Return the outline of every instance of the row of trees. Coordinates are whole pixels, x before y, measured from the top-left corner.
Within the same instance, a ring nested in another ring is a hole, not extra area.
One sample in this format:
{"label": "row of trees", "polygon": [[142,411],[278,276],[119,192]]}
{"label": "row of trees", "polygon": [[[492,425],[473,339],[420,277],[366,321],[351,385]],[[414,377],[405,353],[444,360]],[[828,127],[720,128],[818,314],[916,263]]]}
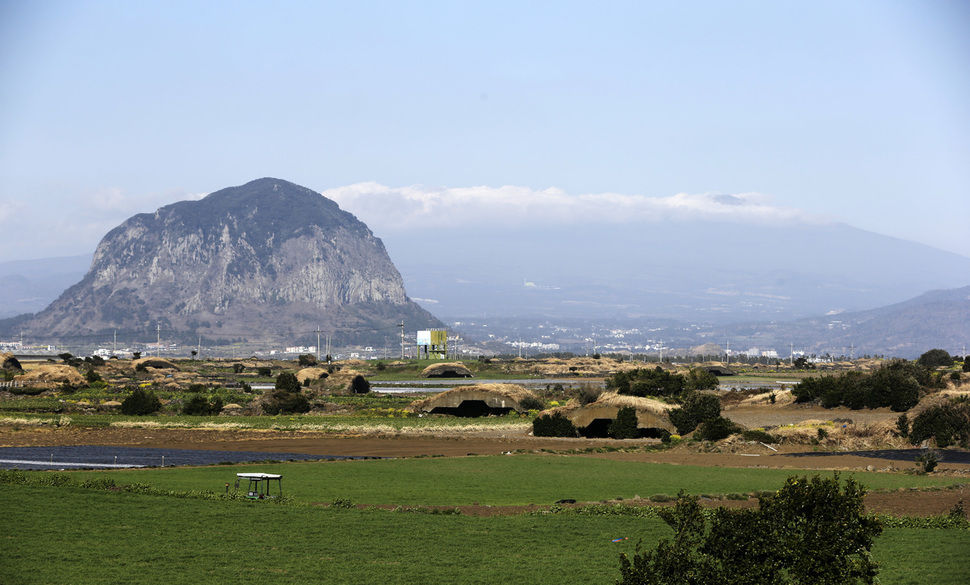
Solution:
{"label": "row of trees", "polygon": [[893,411],[902,412],[910,409],[919,402],[921,391],[940,386],[943,378],[934,375],[933,371],[917,362],[895,359],[885,364],[871,373],[859,372],[846,372],[838,375],[806,378],[794,387],[792,391],[796,404],[817,401],[825,408],[832,408],[844,405],[853,409],[890,407]]}
{"label": "row of trees", "polygon": [[715,389],[718,384],[717,376],[702,368],[693,368],[686,375],[674,374],[658,366],[652,369],[646,368],[640,368],[624,372],[619,372],[606,378],[606,388],[622,394],[644,397],[648,396],[665,397],[675,397],[696,390]]}

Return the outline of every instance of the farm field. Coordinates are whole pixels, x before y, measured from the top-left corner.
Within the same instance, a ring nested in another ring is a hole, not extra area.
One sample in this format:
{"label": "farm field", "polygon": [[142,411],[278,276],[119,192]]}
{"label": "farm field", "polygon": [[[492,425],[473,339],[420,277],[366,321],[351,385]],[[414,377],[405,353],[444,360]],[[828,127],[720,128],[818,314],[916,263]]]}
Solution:
{"label": "farm field", "polygon": [[[240,580],[293,583],[563,583],[609,583],[618,577],[618,554],[633,552],[640,538],[647,547],[672,533],[660,520],[622,516],[540,515],[476,516],[280,505],[265,502],[197,500],[73,488],[15,486],[0,505],[4,520],[0,530],[0,582],[12,584],[55,583],[236,583]],[[970,530],[889,529],[877,541],[873,553],[880,564],[883,583],[964,583]],[[926,543],[932,542],[933,554],[925,554]]]}
{"label": "farm field", "polygon": [[[72,472],[77,476],[113,478],[117,483],[147,483],[165,490],[223,490],[224,484],[234,482],[236,472],[263,472],[283,475],[284,494],[300,502],[322,503],[340,499],[367,505],[453,506],[476,504],[499,506],[548,505],[562,499],[590,502],[645,499],[657,494],[675,496],[681,488],[695,494],[741,494],[778,489],[794,471],[779,469],[743,468],[721,468],[626,461],[584,456],[524,455],[290,463],[183,468]],[[843,472],[843,477],[852,477],[872,490],[892,491],[904,488],[938,488],[959,482],[953,478],[869,472]]]}

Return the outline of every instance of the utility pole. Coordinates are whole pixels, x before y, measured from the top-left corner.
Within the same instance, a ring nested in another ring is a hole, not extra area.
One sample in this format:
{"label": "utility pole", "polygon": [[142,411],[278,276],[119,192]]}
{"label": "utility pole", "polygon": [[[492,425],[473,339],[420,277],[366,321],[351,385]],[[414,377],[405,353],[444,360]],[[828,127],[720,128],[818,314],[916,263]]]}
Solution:
{"label": "utility pole", "polygon": [[316,330],[317,336],[317,342],[316,346],[317,354],[317,360],[319,363],[320,359],[320,336],[321,330],[319,326],[318,326]]}
{"label": "utility pole", "polygon": [[404,329],[405,325],[403,321],[398,325],[401,329],[401,359],[404,360],[405,358],[405,350],[404,333]]}
{"label": "utility pole", "polygon": [[156,353],[156,357],[159,357],[160,347],[160,323],[157,323],[157,332]]}

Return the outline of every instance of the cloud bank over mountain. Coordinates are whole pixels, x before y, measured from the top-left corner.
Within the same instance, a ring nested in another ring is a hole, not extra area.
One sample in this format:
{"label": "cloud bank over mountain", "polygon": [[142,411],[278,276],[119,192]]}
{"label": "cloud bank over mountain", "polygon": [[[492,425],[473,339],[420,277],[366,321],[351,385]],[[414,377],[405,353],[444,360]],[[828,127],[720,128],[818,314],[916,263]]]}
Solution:
{"label": "cloud bank over mountain", "polygon": [[492,225],[504,227],[527,225],[625,224],[704,220],[762,224],[827,223],[827,218],[796,209],[773,205],[771,196],[760,193],[724,194],[720,193],[678,194],[665,197],[604,193],[571,195],[559,188],[535,189],[519,186],[450,188],[421,186],[389,187],[371,181],[325,190],[322,194],[338,203],[343,208],[366,220],[378,234],[404,231],[422,227],[450,225],[483,226]]}

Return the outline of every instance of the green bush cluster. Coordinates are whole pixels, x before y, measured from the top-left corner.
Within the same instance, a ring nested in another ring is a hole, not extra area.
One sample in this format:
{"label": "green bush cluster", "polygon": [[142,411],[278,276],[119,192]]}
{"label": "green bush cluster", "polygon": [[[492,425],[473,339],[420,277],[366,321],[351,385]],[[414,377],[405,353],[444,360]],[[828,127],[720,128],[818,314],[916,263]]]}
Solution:
{"label": "green bush cluster", "polygon": [[616,417],[608,428],[608,434],[615,439],[625,439],[636,438],[638,435],[638,423],[636,409],[632,407],[623,407],[619,409]]}
{"label": "green bush cluster", "polygon": [[868,553],[883,529],[877,517],[863,513],[864,488],[850,478],[843,487],[837,475],[832,478],[790,477],[778,492],[762,497],[758,509],[736,509],[718,508],[706,513],[700,506],[697,498],[682,491],[675,507],[658,509],[660,516],[675,532],[673,539],[662,539],[653,550],[641,550],[639,544],[633,557],[620,554],[621,585],[757,583],[806,583],[819,584],[874,583],[878,569]]}
{"label": "green bush cluster", "polygon": [[682,435],[692,432],[702,423],[720,418],[721,406],[719,398],[712,394],[697,392],[692,392],[685,397],[680,408],[669,411],[670,422],[676,426],[678,434]]}
{"label": "green bush cluster", "polygon": [[185,415],[198,416],[209,416],[218,415],[221,411],[223,407],[223,402],[220,396],[215,396],[211,401],[204,396],[199,394],[195,394],[181,407],[181,413]]}
{"label": "green bush cluster", "polygon": [[121,405],[121,412],[126,415],[133,416],[149,415],[154,413],[161,409],[162,406],[160,401],[151,389],[144,389],[136,386],[129,396],[125,398]]}
{"label": "green bush cluster", "polygon": [[714,418],[707,420],[699,424],[694,436],[697,440],[712,441],[718,441],[726,438],[733,434],[737,434],[743,432],[743,427],[724,417],[719,416]]}
{"label": "green bush cluster", "polygon": [[950,367],[954,365],[954,359],[948,352],[942,349],[932,349],[922,354],[917,360],[917,363],[927,368],[946,367]]}
{"label": "green bush cluster", "polygon": [[796,404],[817,401],[825,408],[834,408],[843,405],[853,409],[889,407],[894,411],[901,412],[908,410],[919,402],[920,394],[923,389],[937,386],[939,382],[928,369],[916,363],[903,360],[893,360],[870,373],[858,372],[846,372],[836,376],[809,377],[803,380],[792,389]]}
{"label": "green bush cluster", "polygon": [[928,439],[933,438],[939,448],[944,448],[957,443],[964,448],[970,448],[970,401],[957,399],[946,403],[931,407],[920,413],[913,419],[909,433],[910,440],[914,445],[919,444]]}
{"label": "green bush cluster", "polygon": [[547,437],[578,437],[579,433],[572,421],[560,412],[556,412],[551,415],[541,415],[533,420],[533,435]]}
{"label": "green bush cluster", "polygon": [[686,380],[684,376],[671,373],[658,366],[654,369],[639,368],[624,372],[618,372],[606,378],[605,382],[607,390],[614,390],[621,394],[640,396],[674,396],[683,393],[686,388]]}

